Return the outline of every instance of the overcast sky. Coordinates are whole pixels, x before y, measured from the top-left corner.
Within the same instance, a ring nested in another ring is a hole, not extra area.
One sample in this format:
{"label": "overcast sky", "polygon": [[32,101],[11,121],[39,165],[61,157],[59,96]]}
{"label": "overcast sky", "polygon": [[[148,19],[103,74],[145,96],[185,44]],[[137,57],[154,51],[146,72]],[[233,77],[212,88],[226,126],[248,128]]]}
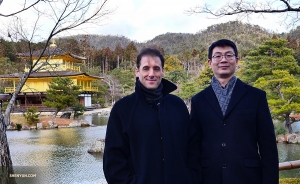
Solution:
{"label": "overcast sky", "polygon": [[[144,42],[152,39],[156,36],[169,32],[174,33],[195,33],[205,29],[210,25],[236,20],[236,16],[230,16],[220,19],[208,19],[206,14],[190,15],[186,14],[185,11],[193,7],[207,3],[216,8],[219,6],[224,5],[224,2],[228,2],[228,0],[220,0],[216,1],[210,0],[110,0],[110,7],[116,7],[115,11],[108,21],[104,22],[102,26],[87,27],[84,33],[106,35],[121,35],[133,40],[140,42]],[[254,17],[250,20],[241,20],[244,22],[257,25],[269,30],[279,33],[286,32],[286,27],[279,25],[278,15],[265,15],[265,18],[261,17]],[[4,0],[0,7],[0,12],[14,7],[13,3],[17,0]]]}

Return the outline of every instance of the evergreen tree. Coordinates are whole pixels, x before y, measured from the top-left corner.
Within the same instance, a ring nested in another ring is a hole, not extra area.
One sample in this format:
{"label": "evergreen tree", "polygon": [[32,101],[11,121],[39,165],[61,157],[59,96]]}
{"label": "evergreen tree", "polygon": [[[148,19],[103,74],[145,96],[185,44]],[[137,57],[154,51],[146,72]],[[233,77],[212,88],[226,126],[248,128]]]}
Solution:
{"label": "evergreen tree", "polygon": [[272,70],[285,70],[292,74],[296,75],[299,74],[299,67],[293,55],[294,53],[293,49],[287,48],[287,40],[282,39],[278,39],[274,39],[268,40],[257,49],[250,52],[248,57],[246,57],[246,63],[245,70],[242,77],[242,80],[249,84],[253,84],[259,77],[263,77],[268,75],[272,75]]}
{"label": "evergreen tree", "polygon": [[291,124],[293,123],[290,118],[290,114],[294,112],[298,114],[300,109],[298,106],[300,105],[299,100],[300,94],[299,92],[300,88],[299,83],[297,76],[299,73],[300,69],[293,55],[294,53],[293,49],[287,48],[287,40],[282,39],[278,39],[274,36],[273,39],[267,41],[257,49],[248,53],[250,54],[246,59],[245,67],[242,74],[242,80],[243,80],[251,85],[253,85],[266,91],[269,105],[272,116],[280,119],[282,116],[285,120],[285,126],[288,132],[292,134],[292,129]]}
{"label": "evergreen tree", "polygon": [[196,84],[193,82],[186,82],[185,84],[184,82],[181,86],[180,92],[179,92],[178,96],[184,100],[188,106],[189,108],[190,106],[190,104],[192,96],[193,96],[198,92]]}
{"label": "evergreen tree", "polygon": [[165,74],[165,78],[169,80],[174,83],[179,84],[180,84],[187,81],[187,75],[185,70],[181,69],[176,69],[169,72],[166,72]]}
{"label": "evergreen tree", "polygon": [[49,89],[47,90],[46,97],[45,101],[42,103],[48,107],[55,108],[56,110],[54,116],[56,116],[58,112],[68,107],[72,107],[78,103],[78,96],[81,92],[80,91],[80,86],[74,85],[74,82],[69,78],[63,78],[57,77],[59,78],[53,78],[53,79],[49,84]]}
{"label": "evergreen tree", "polygon": [[271,75],[259,78],[254,84],[254,86],[262,89],[266,91],[268,99],[268,103],[271,111],[271,114],[277,118],[283,117],[285,121],[285,127],[288,132],[293,133],[292,127],[291,126],[293,122],[290,117],[291,113],[300,113],[300,82],[292,75],[287,72],[289,71],[279,70],[274,70]]}
{"label": "evergreen tree", "polygon": [[165,72],[169,72],[173,70],[183,69],[182,65],[181,64],[179,59],[175,56],[165,56],[165,60],[164,69]]}
{"label": "evergreen tree", "polygon": [[211,82],[213,75],[213,73],[211,69],[208,64],[208,62],[206,62],[203,67],[203,69],[200,73],[199,77],[196,80],[196,82],[199,86],[200,90],[202,90],[209,86]]}

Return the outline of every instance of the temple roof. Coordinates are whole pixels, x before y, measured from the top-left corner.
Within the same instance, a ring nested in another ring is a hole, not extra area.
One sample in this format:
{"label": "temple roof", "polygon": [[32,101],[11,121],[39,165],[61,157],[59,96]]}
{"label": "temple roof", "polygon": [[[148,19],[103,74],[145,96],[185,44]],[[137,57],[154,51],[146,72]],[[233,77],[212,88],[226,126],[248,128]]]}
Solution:
{"label": "temple roof", "polygon": [[[45,51],[42,55],[42,57],[57,56],[69,55],[70,56],[76,59],[82,60],[86,60],[86,58],[81,56],[76,55],[69,52],[67,52],[59,48],[56,45],[52,46],[54,45],[47,47]],[[32,56],[37,57],[39,57],[43,51],[43,49],[39,50],[37,50],[32,52]],[[22,57],[30,57],[30,52],[26,52],[28,53],[17,53],[17,56]]]}
{"label": "temple roof", "polygon": [[[82,72],[64,71],[48,71],[46,72],[38,72],[30,74],[29,78],[34,78],[51,77],[62,77],[75,76],[84,75],[91,78],[98,79],[103,79],[103,77],[93,76],[91,76],[85,73],[86,72]],[[22,73],[12,73],[14,74],[10,74],[0,75],[0,78],[19,78],[24,74]]]}

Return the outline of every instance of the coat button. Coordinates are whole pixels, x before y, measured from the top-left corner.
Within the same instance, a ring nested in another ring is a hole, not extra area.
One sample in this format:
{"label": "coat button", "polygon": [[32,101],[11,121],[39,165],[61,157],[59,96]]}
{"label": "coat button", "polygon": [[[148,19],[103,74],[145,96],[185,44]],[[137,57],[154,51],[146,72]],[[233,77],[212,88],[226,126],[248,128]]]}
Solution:
{"label": "coat button", "polygon": [[221,145],[223,146],[221,147],[225,147],[226,145],[226,143],[224,141]]}
{"label": "coat button", "polygon": [[222,167],[224,169],[226,169],[227,165],[225,164],[223,164]]}

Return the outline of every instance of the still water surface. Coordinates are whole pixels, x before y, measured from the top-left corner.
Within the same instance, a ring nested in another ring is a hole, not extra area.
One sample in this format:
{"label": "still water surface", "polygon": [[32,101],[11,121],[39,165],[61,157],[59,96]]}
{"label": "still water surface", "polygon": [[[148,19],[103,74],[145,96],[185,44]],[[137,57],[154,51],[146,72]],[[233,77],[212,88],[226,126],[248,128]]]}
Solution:
{"label": "still water surface", "polygon": [[[21,131],[7,131],[8,142],[10,147],[11,156],[14,167],[15,173],[20,174],[36,174],[36,177],[32,178],[16,178],[18,184],[22,183],[41,184],[95,184],[105,184],[105,181],[102,168],[102,154],[89,154],[87,151],[95,140],[101,138],[105,138],[106,125],[108,117],[101,117],[97,115],[91,115],[81,117],[87,120],[92,124],[97,126],[91,127],[65,128],[44,130],[33,130],[29,131],[25,130]],[[295,160],[300,160],[300,145],[290,144],[278,144],[278,149],[280,158],[280,162]],[[293,169],[295,170],[283,171],[280,172],[280,177],[300,177],[300,169]]]}

